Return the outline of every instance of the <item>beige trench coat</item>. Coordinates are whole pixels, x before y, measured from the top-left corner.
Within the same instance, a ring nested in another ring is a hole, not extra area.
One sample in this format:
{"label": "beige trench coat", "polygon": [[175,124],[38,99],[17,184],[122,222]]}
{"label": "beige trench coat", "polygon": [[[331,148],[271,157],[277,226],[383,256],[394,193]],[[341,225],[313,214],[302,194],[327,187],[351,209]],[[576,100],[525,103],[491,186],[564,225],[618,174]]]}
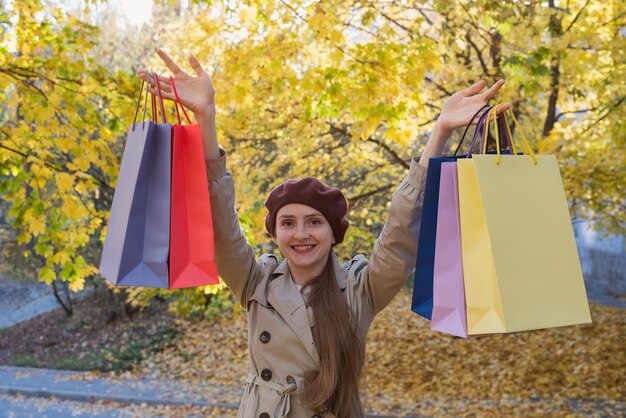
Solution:
{"label": "beige trench coat", "polygon": [[[221,149],[222,158],[207,161],[207,166],[215,239],[215,253],[219,274],[248,313],[249,374],[238,417],[247,418],[303,418],[320,417],[298,401],[295,393],[303,390],[303,372],[319,369],[320,359],[314,340],[312,328],[314,324],[311,308],[307,307],[300,292],[291,278],[287,262],[281,261],[274,255],[263,255],[257,260],[253,249],[247,242],[239,224],[235,206],[235,193],[232,177],[226,169],[226,153]],[[369,259],[361,255],[341,265],[335,257],[334,262],[337,281],[358,321],[361,340],[365,341],[368,329],[376,314],[388,304],[400,289],[414,265],[422,206],[426,169],[413,160],[408,174],[394,193],[387,221]]]}

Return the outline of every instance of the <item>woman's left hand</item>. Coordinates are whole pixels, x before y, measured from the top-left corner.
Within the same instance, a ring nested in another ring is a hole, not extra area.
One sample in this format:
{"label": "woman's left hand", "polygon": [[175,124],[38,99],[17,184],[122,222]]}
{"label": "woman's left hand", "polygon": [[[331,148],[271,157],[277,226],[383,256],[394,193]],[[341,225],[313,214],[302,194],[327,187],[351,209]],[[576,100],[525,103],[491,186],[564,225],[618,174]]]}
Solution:
{"label": "woman's left hand", "polygon": [[[506,82],[506,80],[498,80],[493,86],[481,93],[487,84],[484,80],[478,82],[470,87],[455,93],[443,104],[440,115],[437,121],[440,129],[450,132],[457,128],[463,127],[470,123],[470,119],[480,108],[484,106],[489,99],[493,97]],[[509,103],[499,106],[497,113],[499,114],[513,107]],[[479,118],[475,118],[473,122],[475,124]]]}

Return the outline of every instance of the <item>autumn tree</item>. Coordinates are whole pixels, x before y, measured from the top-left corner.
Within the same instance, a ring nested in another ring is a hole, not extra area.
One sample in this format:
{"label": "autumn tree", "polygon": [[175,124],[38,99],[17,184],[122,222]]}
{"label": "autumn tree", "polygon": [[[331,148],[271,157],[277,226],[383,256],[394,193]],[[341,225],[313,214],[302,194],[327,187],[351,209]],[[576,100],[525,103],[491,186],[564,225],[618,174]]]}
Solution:
{"label": "autumn tree", "polygon": [[36,269],[39,279],[49,284],[61,280],[75,290],[83,288],[85,278],[97,273],[95,265],[100,251],[100,235],[113,192],[119,157],[123,144],[116,135],[130,110],[128,98],[135,93],[136,87],[127,73],[112,74],[99,64],[92,51],[98,40],[99,30],[56,7],[38,1],[2,2],[0,57],[0,188],[4,202],[9,204],[7,215],[16,233],[15,240],[3,249],[11,255],[9,262],[25,264]]}
{"label": "autumn tree", "polygon": [[[343,258],[358,252],[367,253],[381,228],[392,191],[406,173],[411,157],[420,153],[445,98],[481,78],[491,83],[502,77],[509,80],[498,100],[512,102],[517,117],[536,151],[558,155],[573,217],[594,217],[597,227],[616,233],[624,233],[625,116],[624,71],[626,12],[621,2],[561,1],[370,1],[218,1],[204,2],[156,1],[152,21],[138,29],[118,28],[113,20],[98,20],[83,8],[77,17],[32,0],[4,9],[0,82],[5,101],[2,116],[2,191],[11,203],[10,217],[22,243],[32,243],[34,253],[46,260],[39,277],[49,281],[57,271],[77,289],[85,277],[94,273],[124,142],[140,82],[131,75],[137,65],[167,73],[150,52],[160,46],[182,64],[192,51],[210,72],[217,91],[218,138],[229,153],[229,166],[236,180],[239,212],[251,238],[263,252],[276,249],[263,229],[263,202],[270,189],[286,178],[313,175],[342,188],[350,200],[352,226],[340,251]],[[209,289],[198,289],[186,294],[185,308],[207,302],[196,295]],[[117,29],[117,37],[103,36],[94,23],[104,30]],[[83,255],[92,244],[94,256],[87,261]],[[451,150],[460,139],[455,135],[450,142]]]}

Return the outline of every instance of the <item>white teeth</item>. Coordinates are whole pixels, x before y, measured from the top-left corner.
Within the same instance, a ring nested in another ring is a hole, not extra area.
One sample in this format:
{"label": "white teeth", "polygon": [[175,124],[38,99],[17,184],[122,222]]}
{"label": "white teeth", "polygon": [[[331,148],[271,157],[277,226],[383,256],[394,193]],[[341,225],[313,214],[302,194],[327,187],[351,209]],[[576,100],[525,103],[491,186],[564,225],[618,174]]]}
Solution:
{"label": "white teeth", "polygon": [[294,249],[300,251],[305,251],[310,249],[314,247],[311,245],[306,245],[304,246],[294,246]]}

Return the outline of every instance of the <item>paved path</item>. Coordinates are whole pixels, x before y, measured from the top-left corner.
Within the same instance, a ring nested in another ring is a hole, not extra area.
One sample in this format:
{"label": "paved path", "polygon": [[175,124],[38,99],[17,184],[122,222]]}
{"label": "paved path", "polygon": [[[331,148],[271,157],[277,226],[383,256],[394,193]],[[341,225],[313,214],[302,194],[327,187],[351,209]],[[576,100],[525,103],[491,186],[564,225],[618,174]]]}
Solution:
{"label": "paved path", "polygon": [[88,401],[109,400],[117,402],[156,405],[185,405],[206,406],[238,409],[238,402],[243,393],[241,388],[232,388],[221,386],[191,383],[176,379],[127,379],[100,377],[94,377],[90,373],[22,367],[0,366],[0,393],[11,394],[21,394],[30,396],[53,397],[71,400]]}
{"label": "paved path", "polygon": [[[12,281],[4,278],[0,278],[0,328],[9,327],[23,321],[27,320],[44,313],[61,308],[53,293],[51,287],[41,283],[26,284]],[[75,293],[71,292],[72,299],[83,296],[90,291],[84,291],[79,293]]]}
{"label": "paved path", "polygon": [[[173,416],[195,417],[204,416],[235,417],[242,388],[195,384],[175,379],[130,379],[95,377],[89,373],[4,366],[0,366],[0,417],[48,417],[52,418],[79,417],[140,417]],[[555,409],[564,404],[568,405],[577,417],[626,417],[626,400],[596,399],[558,399],[534,398],[525,400],[513,399],[494,400],[484,399],[421,400],[422,407],[435,407],[443,413],[457,414],[469,405],[481,405],[491,408],[495,406],[514,408],[536,404]],[[163,407],[172,407],[171,414],[163,411]],[[386,418],[371,414],[369,418]],[[212,408],[220,408],[216,414]],[[415,409],[414,414],[419,415],[420,411]]]}
{"label": "paved path", "polygon": [[19,396],[4,395],[0,394],[0,418],[24,418],[28,417],[37,418],[66,418],[70,417],[87,418],[111,418],[132,417],[122,408],[111,406],[97,405],[87,404],[83,402],[63,401],[45,398],[36,399]]}
{"label": "paved path", "polygon": [[612,306],[626,309],[626,295],[616,295],[611,290],[611,284],[597,279],[585,279],[585,286],[587,291],[587,295],[590,302],[606,306]]}

